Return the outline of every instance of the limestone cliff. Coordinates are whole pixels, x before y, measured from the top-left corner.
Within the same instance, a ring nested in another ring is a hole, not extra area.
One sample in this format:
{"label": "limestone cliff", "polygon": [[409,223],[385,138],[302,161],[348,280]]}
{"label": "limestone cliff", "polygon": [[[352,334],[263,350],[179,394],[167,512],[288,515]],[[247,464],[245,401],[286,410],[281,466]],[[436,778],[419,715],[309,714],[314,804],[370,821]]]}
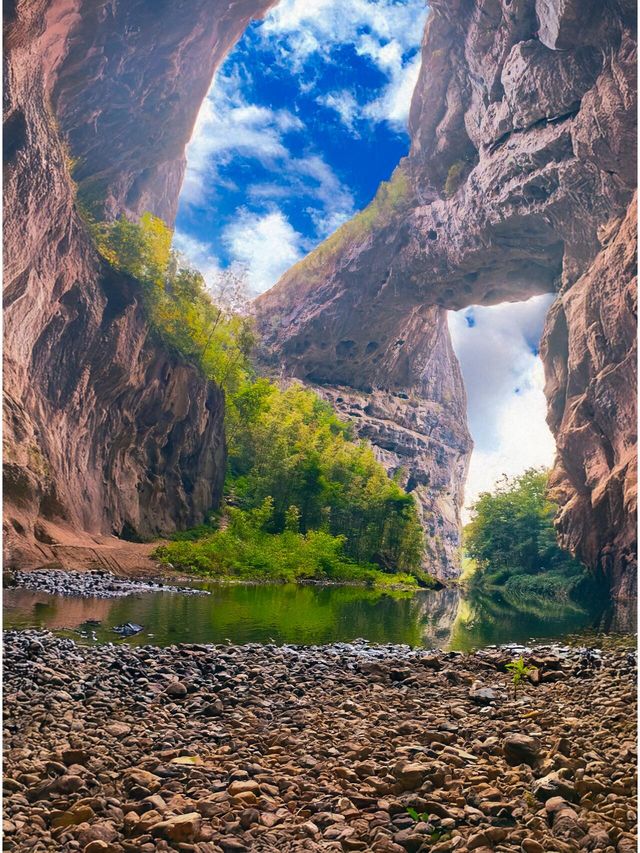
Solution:
{"label": "limestone cliff", "polygon": [[[264,362],[345,398],[356,392],[363,412],[381,391],[408,396],[423,406],[444,412],[454,431],[442,443],[459,449],[456,469],[415,447],[404,458],[411,474],[441,472],[459,494],[469,446],[463,417],[464,398],[453,354],[441,358],[447,334],[442,309],[523,299],[546,291],[560,294],[550,314],[543,349],[550,422],[559,448],[553,479],[561,506],[558,524],[561,541],[596,571],[604,571],[618,596],[635,590],[635,284],[633,269],[636,234],[631,219],[636,170],[636,58],[635,3],[613,0],[433,0],[423,42],[422,64],[410,114],[411,151],[368,208],[284,276],[258,303],[259,319],[265,338]],[[437,341],[439,370],[449,376],[449,382],[423,385],[421,365],[434,364]],[[367,424],[363,427],[387,454],[404,445],[399,430],[396,449]],[[411,324],[419,315],[421,331]]]}
{"label": "limestone cliff", "polygon": [[60,549],[71,542],[92,545],[105,533],[140,539],[202,521],[204,512],[220,500],[225,464],[223,393],[194,367],[156,341],[143,314],[136,283],[109,270],[97,256],[75,206],[76,189],[68,171],[74,163],[81,191],[100,189],[107,214],[148,209],[172,221],[184,166],[184,148],[216,65],[252,16],[267,7],[267,2],[105,2],[101,0],[24,0],[5,6],[4,218],[4,448],[5,546],[9,564],[57,562]]}

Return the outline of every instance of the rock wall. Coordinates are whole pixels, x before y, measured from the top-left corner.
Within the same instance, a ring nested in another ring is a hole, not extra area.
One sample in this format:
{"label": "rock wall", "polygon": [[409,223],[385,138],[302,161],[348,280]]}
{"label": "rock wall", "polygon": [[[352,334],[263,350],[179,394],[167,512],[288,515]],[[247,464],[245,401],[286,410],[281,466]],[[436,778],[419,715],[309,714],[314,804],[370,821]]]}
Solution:
{"label": "rock wall", "polygon": [[[435,341],[447,336],[442,309],[519,300],[544,292],[559,293],[549,318],[543,350],[551,426],[559,448],[553,479],[561,508],[557,523],[561,541],[592,568],[605,573],[618,597],[635,590],[635,394],[622,388],[635,389],[635,299],[634,258],[636,235],[631,219],[636,178],[636,58],[635,3],[612,0],[585,3],[578,0],[433,0],[424,36],[421,69],[410,114],[411,151],[369,207],[289,272],[258,302],[259,320],[265,337],[264,364],[284,363],[285,372],[345,398],[344,385],[358,393],[364,411],[379,391],[417,395],[420,404],[446,412],[463,459],[470,448],[461,411],[464,401],[453,354],[437,359],[449,382],[422,385],[415,364],[435,364]],[[436,463],[414,449],[404,458],[411,472],[434,469]],[[464,463],[447,472],[458,494],[466,471]],[[418,311],[423,327],[412,337],[403,333]]]}
{"label": "rock wall", "polygon": [[97,0],[24,0],[5,6],[4,218],[4,520],[6,561],[9,566],[56,561],[56,550],[75,542],[92,545],[106,533],[133,539],[150,537],[201,521],[205,512],[220,500],[225,466],[222,391],[154,337],[146,321],[135,282],[111,271],[99,260],[75,207],[76,188],[68,172],[75,165],[81,192],[101,187],[107,215],[149,209],[172,222],[184,166],[184,148],[215,67],[254,12],[265,8],[266,2],[104,2]]}

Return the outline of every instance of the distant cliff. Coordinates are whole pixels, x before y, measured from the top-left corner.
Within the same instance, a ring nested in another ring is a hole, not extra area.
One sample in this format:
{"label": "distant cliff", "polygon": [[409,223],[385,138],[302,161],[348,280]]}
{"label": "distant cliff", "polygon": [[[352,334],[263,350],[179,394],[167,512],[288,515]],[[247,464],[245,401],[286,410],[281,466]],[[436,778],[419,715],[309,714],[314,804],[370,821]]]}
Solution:
{"label": "distant cliff", "polygon": [[371,438],[391,470],[404,466],[426,513],[434,513],[426,537],[434,551],[445,538],[449,557],[457,544],[459,497],[470,447],[464,416],[464,393],[444,318],[444,310],[524,299],[547,291],[559,294],[548,317],[542,348],[550,422],[559,449],[552,480],[561,509],[557,524],[561,543],[609,580],[618,598],[635,593],[636,432],[635,367],[636,284],[635,280],[636,72],[635,2],[572,0],[433,0],[423,42],[422,64],[410,114],[411,151],[369,207],[288,272],[257,304],[265,343],[263,361],[340,398],[361,434]]}

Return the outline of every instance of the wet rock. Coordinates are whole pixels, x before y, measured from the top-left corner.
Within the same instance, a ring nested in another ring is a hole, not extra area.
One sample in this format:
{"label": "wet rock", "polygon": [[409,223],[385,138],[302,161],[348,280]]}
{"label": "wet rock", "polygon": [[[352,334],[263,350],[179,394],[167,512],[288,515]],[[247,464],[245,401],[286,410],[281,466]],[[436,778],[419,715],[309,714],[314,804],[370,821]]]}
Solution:
{"label": "wet rock", "polygon": [[136,623],[130,622],[122,625],[116,626],[111,630],[116,633],[123,637],[128,637],[133,636],[139,633],[143,630],[143,626]]}
{"label": "wet rock", "polygon": [[[209,595],[210,591],[189,587],[176,587],[160,581],[142,581],[118,576],[104,571],[72,572],[57,570],[38,570],[27,572],[15,571],[12,575],[12,585],[28,589],[64,596],[99,598],[104,599],[117,598],[145,592],[171,592],[189,595]],[[142,626],[138,626],[135,631],[128,627],[136,623],[128,623],[112,630],[125,636],[130,636],[142,630]],[[95,620],[88,620],[86,625],[94,625],[101,624]]]}

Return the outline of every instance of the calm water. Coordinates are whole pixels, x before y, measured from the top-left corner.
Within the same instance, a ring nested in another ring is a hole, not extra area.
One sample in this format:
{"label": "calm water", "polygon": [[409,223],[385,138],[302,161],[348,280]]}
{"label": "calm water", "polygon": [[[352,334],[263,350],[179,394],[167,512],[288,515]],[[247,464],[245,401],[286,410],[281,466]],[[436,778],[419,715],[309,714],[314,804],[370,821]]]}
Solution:
{"label": "calm water", "polygon": [[[592,627],[595,623],[595,614],[573,609],[556,608],[553,613],[516,613],[498,601],[474,601],[462,598],[457,590],[425,591],[412,596],[390,595],[360,588],[283,585],[255,586],[209,586],[210,596],[189,596],[163,592],[138,594],[111,600],[54,596],[22,589],[4,589],[4,627],[41,627],[64,632],[89,641],[124,642],[111,629],[129,621],[144,626],[143,631],[125,642],[164,645],[181,642],[220,643],[229,640],[234,643],[267,642],[302,644],[320,644],[364,638],[375,643],[402,643],[419,646],[469,650],[487,645],[547,638],[557,638]],[[89,625],[87,620],[99,620],[100,625]]]}

